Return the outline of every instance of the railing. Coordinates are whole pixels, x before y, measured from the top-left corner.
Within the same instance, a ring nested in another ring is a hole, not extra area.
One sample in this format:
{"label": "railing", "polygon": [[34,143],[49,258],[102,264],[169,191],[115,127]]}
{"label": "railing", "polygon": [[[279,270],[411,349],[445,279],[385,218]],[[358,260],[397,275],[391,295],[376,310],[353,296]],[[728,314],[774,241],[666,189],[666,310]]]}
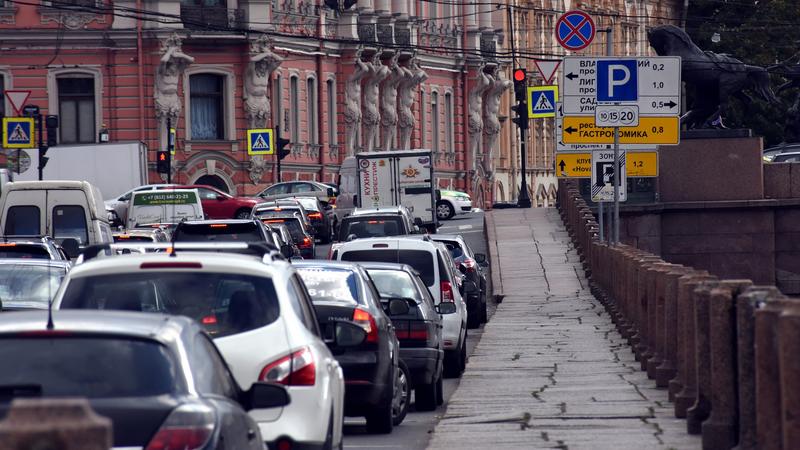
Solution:
{"label": "railing", "polygon": [[244,11],[239,9],[229,9],[223,6],[209,6],[187,5],[181,4],[181,19],[185,28],[197,30],[216,31],[223,31],[240,28],[244,21]]}

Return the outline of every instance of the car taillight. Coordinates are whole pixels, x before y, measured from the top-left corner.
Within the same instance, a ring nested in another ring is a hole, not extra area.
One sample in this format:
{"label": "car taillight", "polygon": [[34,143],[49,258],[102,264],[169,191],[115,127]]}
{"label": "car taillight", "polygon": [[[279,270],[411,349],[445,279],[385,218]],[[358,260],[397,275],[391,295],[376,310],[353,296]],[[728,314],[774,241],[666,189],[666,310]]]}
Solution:
{"label": "car taillight", "polygon": [[428,330],[425,322],[417,321],[407,321],[393,320],[395,327],[396,335],[399,340],[403,340],[428,341]]}
{"label": "car taillight", "polygon": [[376,343],[378,342],[378,331],[376,323],[372,315],[368,312],[362,309],[356,308],[353,314],[353,320],[364,328],[367,334],[365,342]]}
{"label": "car taillight", "polygon": [[318,212],[314,213],[309,213],[308,216],[311,219],[322,219],[322,214]]}
{"label": "car taillight", "polygon": [[313,356],[309,348],[306,347],[278,359],[264,367],[261,372],[259,377],[259,381],[273,382],[289,386],[311,386],[315,385],[316,369]]}
{"label": "car taillight", "polygon": [[454,297],[452,284],[448,281],[441,281],[441,302],[454,302]]}
{"label": "car taillight", "polygon": [[310,238],[306,237],[304,237],[302,242],[300,245],[300,247],[307,248],[305,247],[310,247],[312,244],[312,242]]}
{"label": "car taillight", "polygon": [[144,450],[170,450],[174,449],[189,450],[200,449],[206,446],[212,435],[215,425],[215,414],[211,408],[202,404],[192,404],[176,407],[169,415]]}

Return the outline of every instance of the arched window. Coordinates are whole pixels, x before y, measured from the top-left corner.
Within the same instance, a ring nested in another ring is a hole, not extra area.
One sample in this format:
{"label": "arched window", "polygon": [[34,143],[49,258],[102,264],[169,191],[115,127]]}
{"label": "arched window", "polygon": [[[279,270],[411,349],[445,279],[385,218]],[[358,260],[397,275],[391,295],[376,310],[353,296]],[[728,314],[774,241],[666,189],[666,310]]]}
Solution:
{"label": "arched window", "polygon": [[328,146],[337,146],[336,113],[336,87],[333,79],[328,79],[326,82],[327,104],[327,116],[328,138]]}
{"label": "arched window", "polygon": [[191,136],[192,140],[221,140],[225,138],[224,91],[224,76],[210,73],[202,73],[189,76],[190,86],[190,104]]}
{"label": "arched window", "polygon": [[306,85],[306,92],[307,102],[306,106],[307,120],[308,144],[319,144],[319,132],[318,134],[319,125],[317,119],[317,111],[318,105],[317,96],[316,79],[312,77],[308,77]]}
{"label": "arched window", "polygon": [[439,114],[438,93],[434,91],[431,94],[431,108],[432,138],[432,142],[431,149],[435,153],[439,152],[440,145],[439,118]]}
{"label": "arched window", "polygon": [[291,143],[300,143],[299,123],[300,119],[299,108],[299,82],[297,76],[290,76],[290,111]]}
{"label": "arched window", "polygon": [[453,125],[455,119],[453,115],[453,102],[452,93],[448,92],[445,95],[445,115],[444,120],[445,128],[446,152],[451,153],[455,151],[454,146],[454,132]]}

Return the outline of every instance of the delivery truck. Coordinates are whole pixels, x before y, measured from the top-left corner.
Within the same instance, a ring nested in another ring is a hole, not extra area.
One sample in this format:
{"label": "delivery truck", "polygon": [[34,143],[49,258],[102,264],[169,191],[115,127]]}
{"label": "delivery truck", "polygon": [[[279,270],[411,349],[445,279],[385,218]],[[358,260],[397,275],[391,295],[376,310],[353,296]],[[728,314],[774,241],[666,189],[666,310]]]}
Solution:
{"label": "delivery truck", "polygon": [[[46,155],[49,159],[43,171],[43,180],[63,180],[86,181],[99,189],[104,198],[115,198],[135,187],[147,184],[147,147],[143,142],[132,141],[98,144],[60,145],[49,148]],[[38,181],[38,148],[20,150],[26,154],[20,156],[22,161],[28,159],[29,163],[19,165],[21,173],[14,173],[14,181]]]}
{"label": "delivery truck", "polygon": [[430,232],[435,232],[438,225],[435,212],[436,194],[435,174],[431,150],[420,149],[377,152],[363,152],[345,159],[340,169],[339,190],[336,212],[340,219],[352,212],[353,208],[376,208],[403,205],[417,218],[421,219],[424,227]]}

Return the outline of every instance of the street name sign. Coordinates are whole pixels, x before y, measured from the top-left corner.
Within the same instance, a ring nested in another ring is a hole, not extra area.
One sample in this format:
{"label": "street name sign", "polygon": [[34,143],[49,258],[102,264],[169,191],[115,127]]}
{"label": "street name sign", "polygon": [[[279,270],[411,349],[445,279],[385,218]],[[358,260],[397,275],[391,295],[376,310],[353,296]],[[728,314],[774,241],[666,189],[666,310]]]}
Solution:
{"label": "street name sign", "polygon": [[34,119],[25,117],[8,117],[3,118],[2,141],[4,148],[18,149],[35,147],[34,130]]}
{"label": "street name sign", "polygon": [[[591,166],[591,199],[595,202],[611,202],[615,201],[614,194],[615,171],[614,154],[613,150],[592,151]],[[627,183],[625,157],[625,152],[619,152],[620,181],[619,186],[619,202],[627,201],[626,188]]]}
{"label": "street name sign", "polygon": [[548,85],[546,86],[534,86],[528,87],[528,97],[527,101],[528,111],[528,118],[540,118],[555,117],[556,111],[556,106],[558,99],[558,85]]}
{"label": "street name sign", "polygon": [[639,121],[639,110],[637,105],[623,105],[613,104],[609,105],[601,104],[597,104],[595,111],[595,125],[599,127],[629,127],[638,125]]}
{"label": "street name sign", "polygon": [[667,116],[680,114],[681,88],[681,57],[640,57],[632,58],[610,57],[565,57],[563,63],[562,100],[565,115],[594,115],[597,102],[629,102],[638,105],[640,116],[657,115]]}
{"label": "street name sign", "polygon": [[[648,117],[640,116],[638,126],[619,128],[619,144],[628,144],[675,145],[679,143],[680,132],[679,127],[679,120],[678,116]],[[565,144],[614,144],[614,128],[602,127],[596,127],[594,116],[565,116],[562,121],[562,139]]]}
{"label": "street name sign", "polygon": [[591,44],[596,34],[596,27],[594,22],[588,14],[582,11],[573,10],[565,13],[558,19],[555,26],[556,30],[556,37],[559,44],[567,50],[574,51],[582,50]]}
{"label": "street name sign", "polygon": [[252,129],[247,131],[248,155],[270,155],[274,154],[275,142],[273,129]]}
{"label": "street name sign", "polygon": [[[590,178],[592,171],[592,152],[558,153],[555,159],[555,170],[558,178]],[[629,152],[624,152],[625,157],[626,173],[627,177],[637,177],[642,178],[658,176],[658,151],[631,151]]]}

